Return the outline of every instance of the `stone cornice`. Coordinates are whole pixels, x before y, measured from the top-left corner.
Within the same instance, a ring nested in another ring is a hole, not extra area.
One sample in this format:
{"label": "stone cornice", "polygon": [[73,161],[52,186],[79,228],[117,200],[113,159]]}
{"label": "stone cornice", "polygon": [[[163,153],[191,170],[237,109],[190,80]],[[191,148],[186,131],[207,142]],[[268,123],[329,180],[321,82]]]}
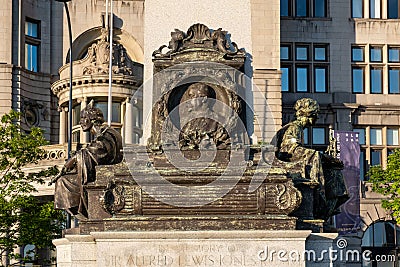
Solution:
{"label": "stone cornice", "polygon": [[[109,74],[100,74],[102,75],[96,74],[98,75],[87,75],[76,77],[74,77],[73,82],[73,87],[75,86],[93,84],[104,84],[104,85],[108,84],[109,78]],[[113,78],[113,84],[122,84],[128,87],[138,87],[141,85],[141,81],[132,76],[122,75],[113,75],[112,80]],[[59,97],[62,92],[69,90],[69,79],[62,79],[52,84],[51,88],[53,93]]]}

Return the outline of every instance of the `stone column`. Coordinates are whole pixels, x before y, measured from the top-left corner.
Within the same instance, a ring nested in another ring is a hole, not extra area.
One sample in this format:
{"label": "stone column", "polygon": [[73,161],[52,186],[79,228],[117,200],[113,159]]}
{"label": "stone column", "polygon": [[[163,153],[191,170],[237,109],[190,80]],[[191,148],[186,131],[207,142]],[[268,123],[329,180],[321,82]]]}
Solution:
{"label": "stone column", "polygon": [[127,98],[126,103],[125,122],[124,126],[124,130],[125,136],[124,134],[125,144],[132,144],[133,142],[133,125],[132,108],[132,104],[129,100],[129,98]]}
{"label": "stone column", "polygon": [[60,122],[59,139],[59,143],[62,144],[66,143],[66,129],[67,131],[66,124],[66,110],[64,108],[60,107],[58,111],[60,112]]}

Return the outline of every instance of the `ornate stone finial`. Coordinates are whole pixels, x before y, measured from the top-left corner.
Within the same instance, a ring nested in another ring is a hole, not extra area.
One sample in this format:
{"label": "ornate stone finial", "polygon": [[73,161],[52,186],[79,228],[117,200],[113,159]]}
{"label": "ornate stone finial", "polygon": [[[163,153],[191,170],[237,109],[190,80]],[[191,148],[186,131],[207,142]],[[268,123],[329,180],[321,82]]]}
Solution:
{"label": "ornate stone finial", "polygon": [[244,52],[238,49],[238,47],[233,41],[230,45],[226,36],[228,32],[222,31],[222,27],[216,30],[210,30],[207,26],[203,24],[198,23],[193,25],[188,29],[186,34],[182,31],[176,28],[171,34],[171,39],[169,43],[168,47],[170,50],[165,53],[162,52],[163,49],[167,47],[166,45],[163,45],[158,49],[153,52],[153,57],[158,58],[169,58],[172,54],[182,52],[185,50],[202,49],[210,49],[218,52],[226,56],[243,56]]}

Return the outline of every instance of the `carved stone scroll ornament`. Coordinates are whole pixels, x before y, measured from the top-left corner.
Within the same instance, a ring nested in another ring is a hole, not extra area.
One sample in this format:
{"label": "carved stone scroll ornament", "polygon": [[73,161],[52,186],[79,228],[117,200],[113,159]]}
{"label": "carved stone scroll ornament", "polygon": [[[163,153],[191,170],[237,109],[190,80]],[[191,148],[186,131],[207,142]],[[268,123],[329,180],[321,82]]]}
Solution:
{"label": "carved stone scroll ornament", "polygon": [[100,203],[104,210],[113,215],[124,208],[125,204],[125,199],[124,194],[125,190],[123,186],[119,185],[117,185],[113,182],[109,182],[106,188],[103,192],[103,195],[99,198]]}
{"label": "carved stone scroll ornament", "polygon": [[292,182],[285,184],[276,184],[273,189],[276,191],[275,205],[283,212],[286,214],[289,214],[296,210],[300,205],[302,201],[302,196],[299,190],[297,190],[294,186]]}
{"label": "carved stone scroll ornament", "polygon": [[153,52],[153,57],[158,58],[162,58],[164,57],[169,58],[172,54],[186,50],[194,49],[198,48],[205,49],[211,49],[219,52],[227,56],[244,55],[244,52],[238,48],[235,42],[229,43],[227,36],[227,32],[222,30],[222,28],[215,30],[209,29],[206,25],[198,23],[191,26],[186,33],[176,28],[171,34],[171,39],[169,43],[168,47],[170,50],[165,53],[162,52],[163,49],[167,47],[166,45],[163,45],[158,49]]}

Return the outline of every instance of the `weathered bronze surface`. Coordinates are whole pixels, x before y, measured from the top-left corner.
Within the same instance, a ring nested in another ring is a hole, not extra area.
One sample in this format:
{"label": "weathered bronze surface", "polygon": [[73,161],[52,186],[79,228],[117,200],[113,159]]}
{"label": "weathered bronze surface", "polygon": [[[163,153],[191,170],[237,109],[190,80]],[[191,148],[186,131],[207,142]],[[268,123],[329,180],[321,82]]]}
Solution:
{"label": "weathered bronze surface", "polygon": [[[287,171],[279,167],[270,167],[257,168],[261,153],[260,149],[250,149],[255,163],[251,166],[247,167],[243,175],[229,193],[204,206],[180,207],[167,204],[148,194],[133,178],[144,178],[151,181],[154,173],[150,171],[149,165],[139,160],[147,157],[139,157],[135,164],[135,170],[132,174],[125,163],[109,166],[96,166],[96,181],[85,186],[88,193],[89,203],[89,219],[80,222],[80,233],[87,233],[100,230],[119,231],[128,230],[132,231],[137,230],[149,231],[154,230],[209,230],[228,229],[243,230],[258,229],[281,230],[288,229],[295,230],[297,218],[289,215],[298,208],[302,201],[301,193],[294,185],[292,180]],[[215,164],[206,169],[191,172],[180,170],[171,165],[163,154],[148,154],[150,160],[160,175],[173,184],[184,186],[199,186],[208,184],[217,179],[225,171],[226,161],[229,157],[230,150],[219,150]],[[147,154],[146,148],[142,146],[125,147],[125,157],[135,156],[139,153]],[[249,185],[256,174],[262,175],[265,179],[255,191],[249,192]],[[205,198],[214,198],[215,194],[214,190],[204,190],[200,197]],[[112,194],[105,206],[103,201],[106,194]],[[184,152],[188,154],[194,151],[188,150]],[[166,186],[154,184],[155,187]],[[112,210],[108,207],[119,207]],[[171,197],[179,197],[171,193]],[[160,192],[167,191],[160,188]],[[117,192],[112,188],[118,188]],[[118,192],[123,192],[120,196]]]}
{"label": "weathered bronze surface", "polygon": [[[123,148],[126,162],[118,163],[121,159],[116,153],[120,143],[118,138],[106,150],[116,157],[106,161],[98,156],[103,154],[97,151],[99,145],[95,141],[66,164],[66,170],[78,166],[78,175],[63,176],[57,183],[56,202],[59,207],[66,208],[73,214],[81,213],[88,218],[80,221],[79,233],[86,234],[92,231],[210,230],[250,230],[254,229],[277,230],[312,229],[320,232],[324,220],[336,212],[337,208],[347,199],[347,193],[341,173],[342,163],[331,156],[303,147],[303,127],[314,124],[320,107],[313,99],[302,99],[295,104],[297,119],[283,127],[277,134],[277,146],[276,157],[269,158],[271,147],[250,146],[246,130],[235,132],[235,137],[230,134],[244,116],[243,97],[246,86],[240,86],[241,76],[222,70],[228,66],[243,70],[245,53],[233,43],[229,44],[226,33],[220,29],[214,31],[202,24],[194,24],[186,33],[177,29],[172,33],[167,52],[163,52],[165,45],[153,53],[154,72],[166,71],[161,76],[154,79],[154,105],[152,115],[152,133],[146,146],[134,145]],[[180,195],[168,190],[170,184],[182,187],[199,189],[196,198],[210,201],[203,205],[176,205],[163,201],[163,199],[179,199]],[[189,169],[177,168],[167,155],[167,148],[170,153],[182,156],[192,162]],[[240,158],[241,164],[230,166],[229,175],[222,180],[221,177],[229,165],[234,152],[241,148],[243,153]],[[221,181],[221,186],[229,185],[229,191],[222,196],[217,193],[219,188],[210,186],[216,180]],[[213,157],[213,161],[203,169],[200,156]],[[209,68],[207,62],[217,62],[225,65]],[[229,109],[228,113],[220,113],[222,105]],[[148,186],[157,189],[151,193],[144,189]],[[97,132],[107,133],[112,130],[108,128]],[[162,177],[167,183],[160,182],[158,177]],[[196,63],[182,66],[184,62]],[[92,127],[96,129],[101,126],[96,124]],[[177,128],[178,135],[172,136]],[[197,77],[195,81],[189,79]]]}
{"label": "weathered bronze surface", "polygon": [[[338,207],[348,200],[348,195],[341,171],[343,168],[343,163],[336,158],[328,154],[318,152],[318,151],[304,147],[304,140],[303,131],[305,127],[314,125],[318,117],[319,105],[314,99],[304,98],[297,101],[294,107],[296,111],[296,119],[283,127],[277,134],[277,146],[278,150],[276,154],[278,159],[289,162],[297,162],[301,164],[301,178],[294,180],[296,184],[305,184],[311,188],[316,192],[312,205],[306,205],[310,208],[301,207],[306,210],[300,210],[304,215],[308,217],[313,214],[312,219],[326,219],[339,212]],[[312,198],[309,195],[307,199]]]}
{"label": "weathered bronze surface", "polygon": [[94,139],[87,147],[80,150],[66,162],[60,174],[54,182],[56,182],[55,193],[55,207],[59,209],[64,209],[73,215],[83,219],[88,217],[88,204],[87,193],[85,185],[92,183],[96,180],[96,174],[95,167],[100,165],[121,163],[123,156],[121,151],[122,147],[122,137],[117,131],[103,124],[104,120],[102,112],[100,109],[94,107],[93,101],[91,101],[86,108],[81,111],[81,117],[80,124],[84,132],[90,131],[94,135]]}

